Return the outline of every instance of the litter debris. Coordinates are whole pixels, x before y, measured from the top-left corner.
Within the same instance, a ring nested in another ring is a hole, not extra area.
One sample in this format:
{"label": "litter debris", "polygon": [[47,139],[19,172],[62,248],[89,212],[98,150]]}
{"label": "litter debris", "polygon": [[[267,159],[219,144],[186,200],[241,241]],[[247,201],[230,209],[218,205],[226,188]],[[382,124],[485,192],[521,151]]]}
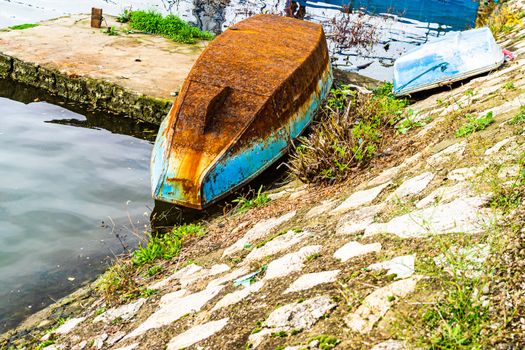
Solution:
{"label": "litter debris", "polygon": [[261,267],[261,268],[254,272],[243,276],[233,281],[235,286],[239,286],[241,285],[245,287],[249,287],[258,275],[263,272],[267,270],[267,265],[265,265]]}

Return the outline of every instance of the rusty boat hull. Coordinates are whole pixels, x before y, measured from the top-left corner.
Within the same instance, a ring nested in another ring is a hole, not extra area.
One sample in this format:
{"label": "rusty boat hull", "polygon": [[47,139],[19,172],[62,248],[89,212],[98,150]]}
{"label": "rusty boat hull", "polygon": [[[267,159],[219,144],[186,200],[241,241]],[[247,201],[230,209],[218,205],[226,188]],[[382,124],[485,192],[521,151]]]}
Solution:
{"label": "rusty boat hull", "polygon": [[223,198],[258,175],[286,153],[294,139],[298,137],[311,122],[317,109],[330,90],[333,79],[326,41],[322,27],[316,24],[274,15],[257,15],[243,21],[228,29],[208,45],[191,70],[170,112],[162,123],[155,143],[151,161],[151,178],[152,194],[155,199],[197,209],[201,209]]}

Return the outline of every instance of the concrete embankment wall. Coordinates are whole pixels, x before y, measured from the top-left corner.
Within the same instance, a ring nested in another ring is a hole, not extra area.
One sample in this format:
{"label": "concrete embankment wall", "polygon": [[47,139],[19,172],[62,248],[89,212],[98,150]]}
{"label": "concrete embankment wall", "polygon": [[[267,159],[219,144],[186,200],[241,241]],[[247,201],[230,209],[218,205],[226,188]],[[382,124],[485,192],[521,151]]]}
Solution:
{"label": "concrete embankment wall", "polygon": [[46,90],[51,93],[82,104],[86,104],[119,115],[125,115],[129,117],[158,125],[168,112],[172,104],[171,100],[149,96],[132,91],[112,82],[85,76],[69,75],[34,63],[28,62],[0,53],[0,78],[8,79]]}

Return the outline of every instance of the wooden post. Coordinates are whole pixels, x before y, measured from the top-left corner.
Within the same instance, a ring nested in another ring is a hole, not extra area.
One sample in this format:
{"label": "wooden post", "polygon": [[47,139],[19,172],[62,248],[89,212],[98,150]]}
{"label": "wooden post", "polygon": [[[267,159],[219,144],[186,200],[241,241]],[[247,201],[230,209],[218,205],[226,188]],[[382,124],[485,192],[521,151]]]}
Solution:
{"label": "wooden post", "polygon": [[102,9],[96,8],[92,8],[91,17],[91,27],[96,28],[101,28],[102,18]]}

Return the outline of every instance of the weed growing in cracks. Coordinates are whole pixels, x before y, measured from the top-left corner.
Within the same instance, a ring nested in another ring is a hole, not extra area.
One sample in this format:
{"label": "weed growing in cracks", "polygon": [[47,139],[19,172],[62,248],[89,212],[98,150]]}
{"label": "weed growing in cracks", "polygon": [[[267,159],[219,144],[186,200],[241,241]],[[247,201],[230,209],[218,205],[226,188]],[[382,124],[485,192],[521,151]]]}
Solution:
{"label": "weed growing in cracks", "polygon": [[520,110],[509,122],[509,124],[513,125],[520,124],[524,122],[525,122],[525,106],[521,106],[520,109]]}
{"label": "weed growing in cracks", "polygon": [[471,135],[472,133],[486,129],[487,127],[495,122],[492,112],[489,112],[485,115],[477,118],[471,114],[467,114],[465,117],[468,119],[467,123],[462,126],[455,131],[455,136],[459,138],[460,137],[465,137]]}
{"label": "weed growing in cracks", "polygon": [[150,238],[146,245],[139,248],[133,254],[132,263],[136,266],[141,266],[147,263],[160,259],[168,260],[179,254],[184,240],[191,236],[201,237],[206,233],[205,227],[195,224],[189,224],[186,225],[175,227],[169,232],[161,236],[150,236]]}
{"label": "weed growing in cracks", "polygon": [[234,214],[243,213],[253,208],[257,207],[262,206],[271,201],[266,193],[262,192],[264,186],[260,186],[257,192],[251,191],[245,196],[239,196],[231,202],[236,203],[236,207],[233,210]]}

